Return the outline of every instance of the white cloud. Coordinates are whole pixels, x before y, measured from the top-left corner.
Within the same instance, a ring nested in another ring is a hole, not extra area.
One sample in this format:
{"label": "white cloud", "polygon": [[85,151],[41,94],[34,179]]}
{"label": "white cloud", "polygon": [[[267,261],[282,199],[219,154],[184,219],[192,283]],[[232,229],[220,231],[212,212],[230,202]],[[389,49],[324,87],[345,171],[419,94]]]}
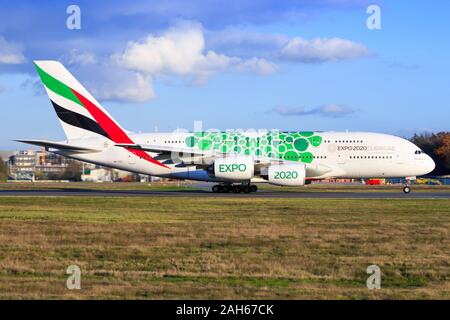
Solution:
{"label": "white cloud", "polygon": [[201,52],[204,48],[204,44],[200,28],[198,24],[193,24],[189,25],[185,25],[184,31],[180,28],[172,28],[159,37],[149,35],[142,43],[130,41],[123,55],[118,60],[121,64],[127,68],[143,72],[154,74],[163,73],[186,74],[191,72],[198,60],[202,58]]}
{"label": "white cloud", "polygon": [[[286,36],[277,34],[260,34],[247,31],[240,35],[237,29],[227,29],[231,33],[216,31],[206,32],[208,39],[206,44],[204,29],[200,23],[191,21],[181,21],[159,34],[151,34],[139,41],[129,41],[124,50],[101,59],[92,53],[73,50],[64,58],[69,64],[73,64],[84,71],[89,78],[96,77],[91,86],[100,100],[145,101],[155,97],[152,81],[156,78],[171,82],[177,77],[188,83],[203,84],[212,76],[221,72],[232,72],[249,73],[262,76],[274,74],[280,70],[273,60],[311,63],[340,60],[353,59],[366,55],[368,51],[363,45],[339,38],[306,40],[297,37],[290,39]],[[320,113],[329,116],[343,114],[324,107],[324,110],[307,110],[302,114]],[[249,50],[244,54],[226,49],[228,43],[235,48],[247,46]],[[223,39],[217,39],[220,34]],[[282,110],[278,110],[280,114],[283,114]]]}
{"label": "white cloud", "polygon": [[88,86],[93,94],[98,100],[105,101],[116,101],[139,102],[147,101],[153,99],[155,95],[152,84],[151,77],[146,75],[143,75],[137,72],[122,70],[115,70],[117,71],[108,72],[98,75],[94,81],[89,81]]}
{"label": "white cloud", "polygon": [[335,118],[344,117],[357,112],[351,107],[334,104],[328,104],[313,108],[309,109],[303,107],[277,107],[272,109],[267,112],[270,113],[274,112],[282,116],[297,116],[318,115],[322,116]]}
{"label": "white cloud", "polygon": [[353,113],[356,111],[352,108],[347,106],[345,106],[334,104],[327,104],[314,109],[314,112],[332,117],[340,117],[348,115]]}
{"label": "white cloud", "polygon": [[151,81],[149,77],[136,72],[136,73],[129,75],[125,81],[120,81],[120,83],[111,82],[106,85],[94,87],[93,91],[95,96],[99,100],[117,101],[140,102],[147,101],[153,99],[155,95]]}
{"label": "white cloud", "polygon": [[97,63],[97,59],[95,54],[91,52],[81,52],[77,49],[72,49],[67,56],[63,56],[62,59],[66,60],[69,65],[77,64],[82,65],[91,65]]}
{"label": "white cloud", "polygon": [[217,31],[207,31],[207,46],[226,53],[239,56],[256,56],[263,57],[267,59],[283,60],[295,63],[317,63],[331,61],[338,61],[358,59],[369,55],[369,51],[363,44],[340,38],[317,38],[309,40],[301,37],[296,37],[290,38],[286,35],[269,33],[260,33],[244,28],[229,27],[223,30]]}
{"label": "white cloud", "polygon": [[205,49],[205,41],[203,29],[200,23],[184,21],[177,24],[159,36],[150,35],[142,42],[130,41],[123,53],[114,55],[113,59],[121,66],[128,69],[151,75],[173,75],[194,77],[197,83],[203,83],[212,75],[220,71],[231,70],[235,69],[239,71],[251,72],[262,75],[273,73],[276,69],[273,64],[263,59],[254,58],[247,60],[239,57],[229,56]]}
{"label": "white cloud", "polygon": [[[152,76],[132,70],[128,70],[119,66],[114,62],[109,55],[105,56],[99,55],[89,51],[81,51],[77,49],[71,49],[68,53],[61,55],[60,60],[69,66],[71,71],[86,87],[97,100],[102,101],[137,102],[143,102],[155,98],[155,94],[152,83]],[[38,82],[39,88],[43,87]],[[31,83],[32,87],[35,84]]]}
{"label": "white cloud", "polygon": [[369,53],[368,49],[363,45],[346,39],[336,38],[318,38],[310,40],[306,40],[300,37],[294,37],[283,46],[280,51],[280,58],[298,62],[309,63],[318,63],[330,61],[334,61],[351,60],[367,56]]}
{"label": "white cloud", "polygon": [[286,35],[269,33],[260,33],[244,28],[229,27],[223,30],[217,31],[207,31],[207,46],[225,53],[242,57],[256,56],[275,61],[285,61],[293,63],[321,63],[331,61],[339,61],[352,60],[365,57],[369,55],[369,50],[362,44],[350,40],[338,38],[317,38],[308,40],[301,37],[296,37],[290,38]]}
{"label": "white cloud", "polygon": [[19,64],[25,62],[25,58],[22,52],[23,52],[23,47],[21,44],[7,41],[4,37],[0,36],[0,64]]}
{"label": "white cloud", "polygon": [[253,57],[253,58],[245,60],[244,60],[238,64],[236,68],[240,71],[243,72],[249,72],[261,75],[269,75],[277,72],[278,71],[278,67],[273,63],[265,59]]}

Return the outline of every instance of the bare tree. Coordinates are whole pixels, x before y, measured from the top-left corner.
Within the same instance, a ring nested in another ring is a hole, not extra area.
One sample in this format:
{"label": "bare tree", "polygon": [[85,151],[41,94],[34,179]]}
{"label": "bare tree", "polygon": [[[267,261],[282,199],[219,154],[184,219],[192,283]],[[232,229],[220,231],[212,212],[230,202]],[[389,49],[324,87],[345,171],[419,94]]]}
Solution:
{"label": "bare tree", "polygon": [[72,161],[67,167],[61,178],[65,180],[77,181],[81,181],[82,169],[82,167],[81,163],[77,161]]}
{"label": "bare tree", "polygon": [[7,180],[8,176],[8,169],[4,161],[0,158],[0,181],[2,181]]}

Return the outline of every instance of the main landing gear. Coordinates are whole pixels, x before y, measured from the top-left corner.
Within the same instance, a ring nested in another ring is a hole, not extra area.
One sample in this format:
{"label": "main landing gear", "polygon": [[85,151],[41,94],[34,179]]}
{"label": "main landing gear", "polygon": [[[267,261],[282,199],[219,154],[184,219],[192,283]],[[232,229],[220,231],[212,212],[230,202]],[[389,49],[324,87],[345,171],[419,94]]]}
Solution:
{"label": "main landing gear", "polygon": [[218,185],[214,185],[212,188],[212,192],[217,193],[227,193],[231,192],[236,193],[241,193],[241,192],[245,193],[256,192],[257,190],[257,186],[255,185],[246,184],[238,185],[224,184],[220,184]]}

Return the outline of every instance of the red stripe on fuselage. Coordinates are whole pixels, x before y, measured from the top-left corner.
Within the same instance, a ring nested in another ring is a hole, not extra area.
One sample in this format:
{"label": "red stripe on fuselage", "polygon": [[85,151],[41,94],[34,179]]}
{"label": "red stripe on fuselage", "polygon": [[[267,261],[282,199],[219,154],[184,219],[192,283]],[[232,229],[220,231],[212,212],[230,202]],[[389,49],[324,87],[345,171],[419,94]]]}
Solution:
{"label": "red stripe on fuselage", "polygon": [[[120,127],[110,118],[101,110],[95,105],[82,95],[73,89],[71,89],[83,105],[94,118],[102,128],[115,143],[135,144]],[[171,169],[150,156],[145,152],[146,151],[127,148],[126,149],[130,152],[154,164],[161,166],[165,168]]]}

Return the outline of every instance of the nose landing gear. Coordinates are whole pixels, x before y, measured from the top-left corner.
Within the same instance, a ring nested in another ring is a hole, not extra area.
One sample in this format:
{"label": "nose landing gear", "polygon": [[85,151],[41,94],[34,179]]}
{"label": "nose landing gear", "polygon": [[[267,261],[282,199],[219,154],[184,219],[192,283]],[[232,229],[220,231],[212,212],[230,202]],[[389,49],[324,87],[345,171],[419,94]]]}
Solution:
{"label": "nose landing gear", "polygon": [[410,193],[411,189],[409,185],[405,185],[403,188],[403,192],[406,194]]}
{"label": "nose landing gear", "polygon": [[214,185],[212,188],[212,192],[215,193],[227,193],[231,192],[236,193],[241,193],[241,192],[245,193],[256,192],[258,188],[257,187],[256,185],[244,184],[240,185],[224,184],[217,184],[219,185]]}
{"label": "nose landing gear", "polygon": [[403,188],[403,192],[406,194],[409,194],[411,191],[411,177],[407,177],[406,180],[406,182]]}

